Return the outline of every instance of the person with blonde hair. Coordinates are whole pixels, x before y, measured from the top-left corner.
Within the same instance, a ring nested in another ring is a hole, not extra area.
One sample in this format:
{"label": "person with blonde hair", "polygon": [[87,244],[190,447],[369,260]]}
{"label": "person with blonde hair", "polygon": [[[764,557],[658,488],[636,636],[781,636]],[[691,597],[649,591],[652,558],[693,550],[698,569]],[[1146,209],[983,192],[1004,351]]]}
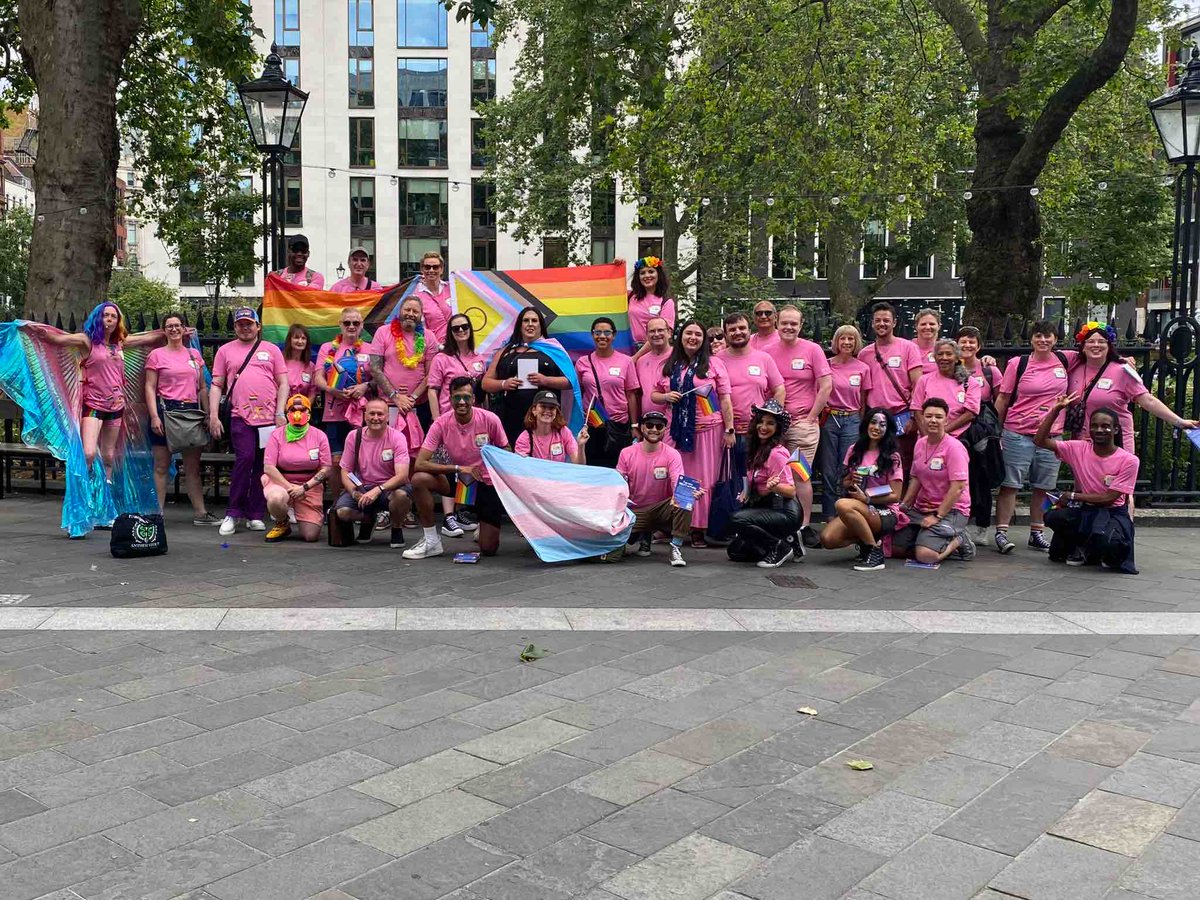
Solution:
{"label": "person with blonde hair", "polygon": [[444,271],[444,261],[440,253],[433,251],[425,252],[420,261],[420,277],[413,294],[422,304],[425,328],[434,339],[431,343],[433,352],[440,350],[447,340],[447,327],[453,312],[450,302],[451,291],[449,282],[442,279]]}
{"label": "person with blonde hair", "polygon": [[931,308],[923,308],[917,314],[915,322],[915,337],[913,342],[921,355],[922,375],[937,371],[938,366],[934,358],[935,345],[940,335],[941,323],[941,315],[938,311]]}
{"label": "person with blonde hair", "polygon": [[821,419],[821,434],[817,457],[822,486],[822,511],[826,522],[836,519],[836,502],[842,494],[843,481],[841,475],[842,462],[859,437],[868,394],[872,386],[873,371],[869,365],[858,358],[863,345],[862,337],[855,325],[842,325],[834,333],[831,344],[834,354],[829,363],[832,384],[824,414]]}

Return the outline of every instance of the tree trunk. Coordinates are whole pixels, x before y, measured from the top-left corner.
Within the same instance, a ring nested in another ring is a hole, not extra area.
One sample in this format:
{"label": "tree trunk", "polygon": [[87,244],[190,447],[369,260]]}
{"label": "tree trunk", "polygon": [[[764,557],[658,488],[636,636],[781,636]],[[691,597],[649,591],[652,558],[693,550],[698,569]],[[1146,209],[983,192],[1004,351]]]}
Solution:
{"label": "tree trunk", "polygon": [[126,55],[143,19],[140,0],[18,0],[18,17],[24,62],[37,87],[39,106],[38,154],[34,168],[36,215],[33,231],[25,306],[26,317],[83,315],[107,293],[116,243],[116,172],[119,154],[116,112],[117,88]]}
{"label": "tree trunk", "polygon": [[1008,320],[1024,320],[1034,314],[1043,279],[1042,275],[1041,218],[1037,200],[1026,190],[1017,190],[977,193],[966,207],[972,236],[963,277],[968,302],[964,321],[979,327],[986,333],[990,324],[999,335]]}
{"label": "tree trunk", "polygon": [[831,313],[838,320],[845,323],[855,323],[859,305],[859,301],[849,287],[849,268],[852,262],[850,257],[853,243],[850,233],[841,222],[831,224],[821,238],[826,253],[827,283],[830,296]]}

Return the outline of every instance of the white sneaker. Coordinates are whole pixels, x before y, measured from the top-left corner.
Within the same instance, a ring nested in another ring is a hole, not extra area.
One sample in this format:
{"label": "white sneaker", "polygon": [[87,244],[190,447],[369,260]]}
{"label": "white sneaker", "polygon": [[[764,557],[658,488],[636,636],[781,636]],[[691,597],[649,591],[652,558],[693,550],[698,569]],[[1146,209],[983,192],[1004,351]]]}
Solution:
{"label": "white sneaker", "polygon": [[673,567],[685,567],[687,564],[683,556],[681,547],[671,543],[670,556],[670,565]]}
{"label": "white sneaker", "polygon": [[254,532],[265,532],[267,529],[264,520],[249,520],[247,523],[248,530]]}
{"label": "white sneaker", "polygon": [[970,528],[969,533],[974,543],[979,544],[986,544],[990,543],[990,526],[981,526],[975,525]]}
{"label": "white sneaker", "polygon": [[294,525],[297,524],[296,514],[294,508],[290,507],[287,509],[288,515],[288,519],[289,523]]}
{"label": "white sneaker", "polygon": [[237,519],[231,516],[227,516],[223,518],[219,527],[219,535],[224,536],[230,536],[235,534],[237,530]]}
{"label": "white sneaker", "polygon": [[429,544],[429,542],[423,538],[412,548],[404,551],[402,555],[405,559],[418,560],[443,555],[444,549],[440,541],[434,544]]}

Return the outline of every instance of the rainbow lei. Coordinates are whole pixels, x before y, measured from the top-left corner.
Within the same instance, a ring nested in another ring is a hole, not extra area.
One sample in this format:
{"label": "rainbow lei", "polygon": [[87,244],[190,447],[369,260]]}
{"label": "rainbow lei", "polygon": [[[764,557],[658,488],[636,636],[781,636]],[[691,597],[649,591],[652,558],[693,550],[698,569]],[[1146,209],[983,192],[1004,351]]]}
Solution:
{"label": "rainbow lei", "polygon": [[403,329],[398,318],[391,321],[391,334],[395,340],[397,357],[402,365],[407,368],[412,369],[416,367],[424,357],[426,347],[423,323],[418,323],[415,331],[414,350],[411,355],[407,353],[403,335]]}
{"label": "rainbow lei", "polygon": [[[335,366],[341,345],[343,335],[339,334],[334,339],[323,363],[327,379],[329,379],[329,371],[333,368],[333,374],[330,387],[336,389],[342,373]],[[362,383],[362,367],[356,366],[355,377],[355,384]],[[356,357],[363,344],[363,340],[358,338],[352,350]]]}

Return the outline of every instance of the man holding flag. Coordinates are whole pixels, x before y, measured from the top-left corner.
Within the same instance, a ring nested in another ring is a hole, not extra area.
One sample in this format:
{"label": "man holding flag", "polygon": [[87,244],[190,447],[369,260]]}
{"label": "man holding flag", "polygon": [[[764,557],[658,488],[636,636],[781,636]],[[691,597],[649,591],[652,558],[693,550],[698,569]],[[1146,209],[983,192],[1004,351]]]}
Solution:
{"label": "man holding flag", "polygon": [[[457,497],[447,476],[457,475],[463,501],[473,501],[475,512],[479,519],[479,549],[484,556],[494,556],[498,550],[503,508],[482,458],[481,448],[491,445],[506,450],[510,447],[500,419],[489,411],[474,407],[474,382],[469,376],[459,376],[450,383],[451,411],[439,416],[428,431],[415,462],[412,484],[418,519],[424,534],[421,541],[402,555],[407,559],[416,560],[442,555],[444,551],[435,523],[434,494]],[[433,455],[441,447],[445,447],[450,463],[433,462]]]}

